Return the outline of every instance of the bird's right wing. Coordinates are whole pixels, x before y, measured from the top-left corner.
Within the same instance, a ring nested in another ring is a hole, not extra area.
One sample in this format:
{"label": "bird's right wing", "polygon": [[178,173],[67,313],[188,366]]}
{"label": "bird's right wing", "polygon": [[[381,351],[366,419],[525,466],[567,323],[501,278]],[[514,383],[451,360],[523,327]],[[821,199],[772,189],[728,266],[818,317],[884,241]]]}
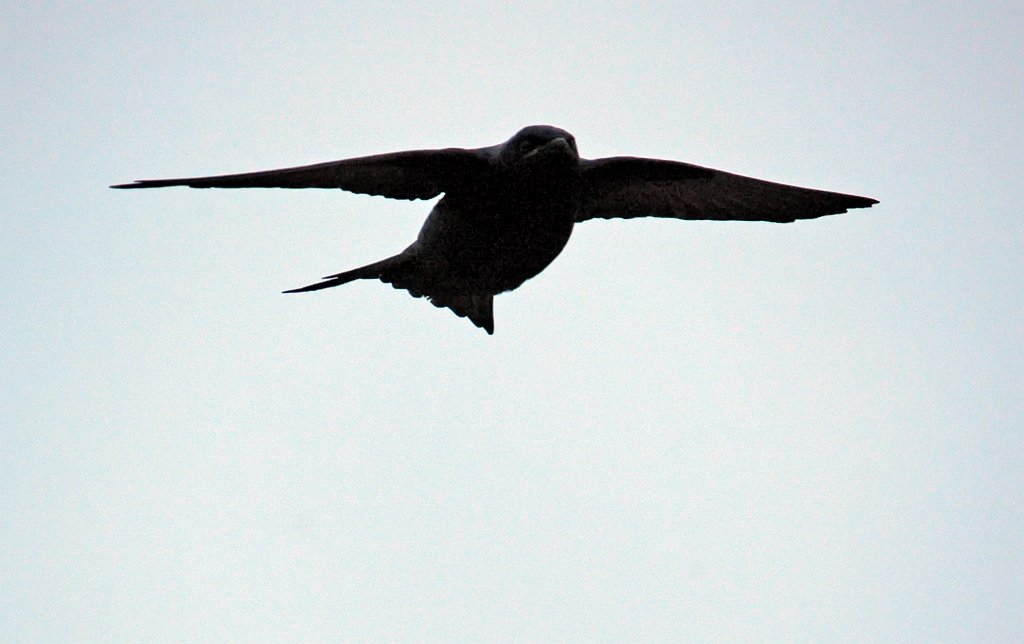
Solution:
{"label": "bird's right wing", "polygon": [[112,188],[127,189],[184,186],[195,188],[331,188],[398,199],[430,199],[483,173],[490,167],[487,157],[475,151],[458,148],[398,152],[281,169],[244,173],[203,177],[136,181],[132,183],[111,186]]}

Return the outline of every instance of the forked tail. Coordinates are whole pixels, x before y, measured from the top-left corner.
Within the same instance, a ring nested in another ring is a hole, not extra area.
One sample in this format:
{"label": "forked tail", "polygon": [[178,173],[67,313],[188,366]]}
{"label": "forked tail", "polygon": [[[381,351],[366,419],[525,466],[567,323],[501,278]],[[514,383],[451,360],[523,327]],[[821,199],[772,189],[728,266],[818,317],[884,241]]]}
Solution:
{"label": "forked tail", "polygon": [[417,269],[417,265],[406,256],[399,255],[363,267],[324,277],[323,281],[298,288],[284,291],[284,293],[293,293],[313,291],[334,287],[359,279],[378,279],[396,288],[405,290],[414,297],[427,297],[431,303],[438,307],[448,308],[461,317],[465,317],[489,334],[494,334],[493,305],[493,294],[465,292],[447,285],[440,286],[428,280]]}

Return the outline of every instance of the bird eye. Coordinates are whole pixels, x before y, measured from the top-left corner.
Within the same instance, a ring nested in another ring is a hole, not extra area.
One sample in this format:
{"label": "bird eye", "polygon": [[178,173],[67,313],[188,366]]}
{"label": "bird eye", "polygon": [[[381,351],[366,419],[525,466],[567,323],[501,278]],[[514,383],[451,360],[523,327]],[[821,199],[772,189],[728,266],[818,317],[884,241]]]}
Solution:
{"label": "bird eye", "polygon": [[518,143],[517,147],[520,152],[526,152],[535,147],[535,142],[530,139],[523,139]]}

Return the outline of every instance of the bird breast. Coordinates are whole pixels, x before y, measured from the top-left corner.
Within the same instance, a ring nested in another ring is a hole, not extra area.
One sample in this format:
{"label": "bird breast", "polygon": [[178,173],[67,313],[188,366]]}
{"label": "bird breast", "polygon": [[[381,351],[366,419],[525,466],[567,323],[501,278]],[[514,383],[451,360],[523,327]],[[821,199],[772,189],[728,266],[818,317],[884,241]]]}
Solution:
{"label": "bird breast", "polygon": [[570,203],[550,199],[537,202],[521,199],[463,201],[446,197],[436,205],[422,228],[415,246],[420,258],[428,262],[439,280],[466,284],[471,290],[495,294],[514,289],[549,265],[567,244],[572,230],[574,218]]}

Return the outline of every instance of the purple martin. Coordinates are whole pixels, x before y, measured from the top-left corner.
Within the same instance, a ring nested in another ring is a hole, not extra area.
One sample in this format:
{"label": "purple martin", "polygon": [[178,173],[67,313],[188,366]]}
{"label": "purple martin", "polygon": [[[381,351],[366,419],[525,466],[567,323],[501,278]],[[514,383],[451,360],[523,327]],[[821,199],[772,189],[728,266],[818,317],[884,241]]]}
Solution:
{"label": "purple martin", "polygon": [[398,152],[275,170],[205,177],[138,181],[110,187],[125,189],[183,186],[197,188],[329,188],[399,199],[430,199],[443,194],[429,214],[416,240],[400,253],[368,265],[324,277],[320,282],[284,292],[295,293],[331,288],[358,279],[376,279],[447,308],[493,335],[493,296],[515,289],[547,267],[567,244],[575,224],[594,218],[663,217],[694,220],[793,222],[869,207],[878,202],[870,198],[768,182],[682,162],[634,157],[580,158],[574,136],[564,130],[544,124],[523,128],[505,143],[477,149],[452,148]]}

